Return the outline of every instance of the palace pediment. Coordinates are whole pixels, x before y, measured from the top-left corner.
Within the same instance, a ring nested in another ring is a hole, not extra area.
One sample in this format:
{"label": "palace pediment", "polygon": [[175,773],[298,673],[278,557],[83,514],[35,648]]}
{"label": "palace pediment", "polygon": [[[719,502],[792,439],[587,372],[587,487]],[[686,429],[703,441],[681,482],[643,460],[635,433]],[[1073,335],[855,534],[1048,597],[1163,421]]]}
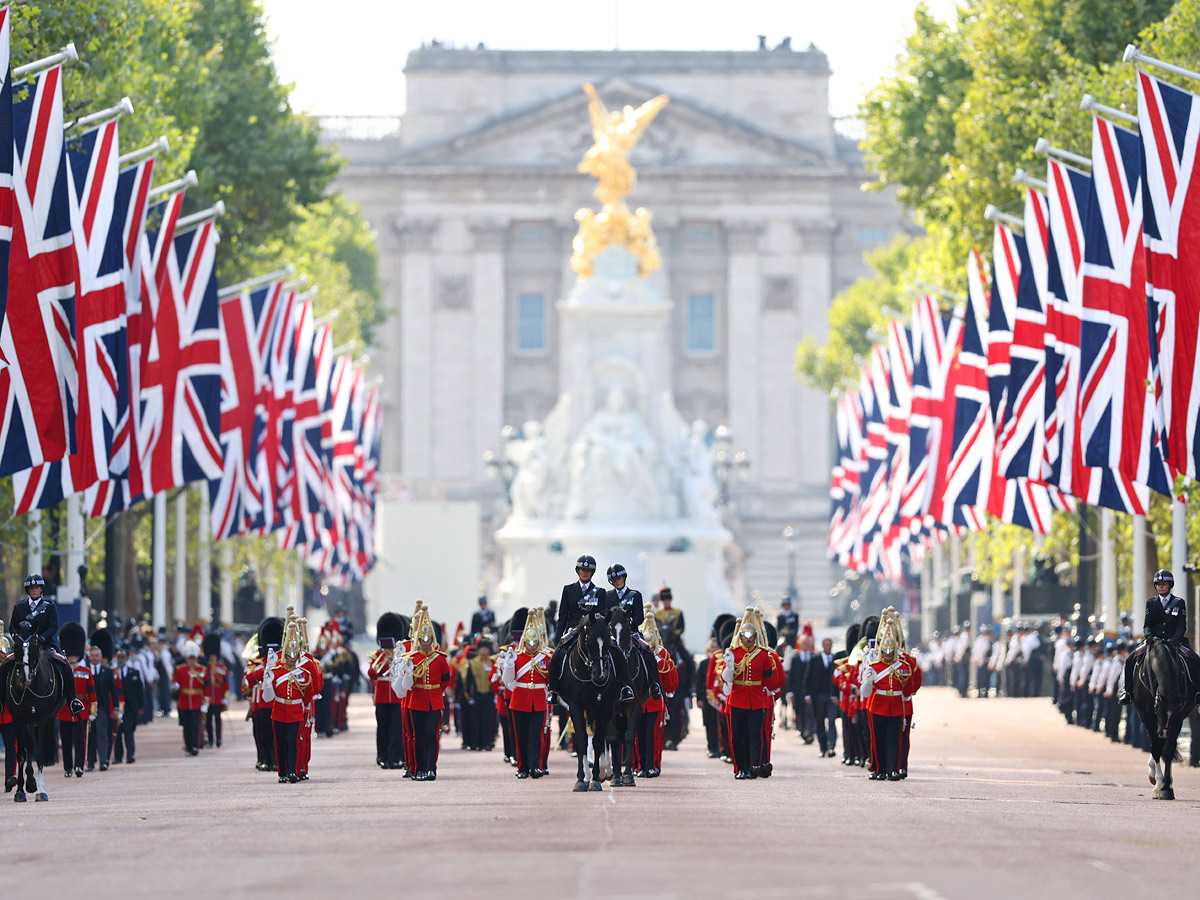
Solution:
{"label": "palace pediment", "polygon": [[[423,166],[501,169],[508,167],[574,168],[593,142],[586,97],[582,89],[539,106],[495,119],[459,135],[404,149],[395,162],[403,166]],[[673,96],[669,105],[656,118],[631,155],[638,168],[674,167],[686,169],[765,168],[810,169],[824,173],[844,170],[844,162],[823,155],[798,142],[782,138],[726,114],[705,109],[690,100]],[[654,96],[656,92],[620,79],[613,79],[597,87],[609,109],[630,105],[635,107]]]}

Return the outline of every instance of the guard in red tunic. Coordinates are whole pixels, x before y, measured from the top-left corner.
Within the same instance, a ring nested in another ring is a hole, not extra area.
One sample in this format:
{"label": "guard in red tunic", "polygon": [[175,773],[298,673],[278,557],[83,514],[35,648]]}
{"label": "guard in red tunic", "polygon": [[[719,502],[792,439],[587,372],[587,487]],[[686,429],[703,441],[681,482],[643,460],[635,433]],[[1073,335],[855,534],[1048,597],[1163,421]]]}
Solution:
{"label": "guard in red tunic", "polygon": [[298,622],[294,619],[285,625],[282,656],[278,658],[273,650],[268,656],[267,672],[264,678],[263,698],[271,703],[271,719],[275,736],[277,767],[279,783],[296,783],[301,780],[298,768],[299,732],[306,719],[306,706],[310,705],[315,691],[315,682],[311,671],[304,664],[302,642]]}
{"label": "guard in red tunic", "polygon": [[176,698],[177,709],[183,733],[185,750],[190,756],[199,755],[202,709],[205,705],[208,690],[207,671],[199,662],[200,648],[196,641],[189,640],[184,643],[183,654],[185,661],[174,669],[171,689]]}
{"label": "guard in red tunic", "polygon": [[379,648],[369,655],[368,675],[371,686],[377,726],[376,744],[377,754],[376,763],[381,769],[398,770],[403,769],[403,729],[401,700],[392,687],[391,677],[397,644],[404,637],[405,625],[402,616],[393,612],[384,612],[377,622],[376,636]]}
{"label": "guard in red tunic", "polygon": [[664,697],[649,697],[644,704],[638,718],[634,750],[634,765],[640,777],[658,777],[661,773],[661,769],[666,710],[666,698],[672,696],[678,688],[679,679],[677,667],[662,643],[660,628],[672,628],[670,620],[660,620],[653,615],[651,604],[646,603],[643,623],[640,629],[655,658]]}
{"label": "guard in red tunic", "polygon": [[906,709],[911,710],[911,696],[915,693],[914,670],[909,657],[902,653],[903,637],[898,614],[890,607],[881,614],[877,642],[878,660],[864,661],[861,667],[860,692],[867,706],[871,739],[872,769],[871,780],[900,780],[903,732]]}
{"label": "guard in red tunic", "polygon": [[[86,740],[89,719],[94,719],[97,712],[97,700],[92,672],[88,665],[82,661],[86,650],[86,632],[78,622],[68,622],[61,629],[59,635],[60,644],[73,670],[75,690],[75,696],[84,702],[86,708],[75,716],[65,704],[57,715],[61,741],[65,777],[82,777],[86,753]],[[5,711],[6,719],[0,719],[0,725],[11,723],[11,716]],[[6,735],[5,742],[7,747],[8,740]]]}
{"label": "guard in red tunic", "polygon": [[[301,617],[297,620],[301,651],[301,666],[310,674],[312,681],[312,689],[302,708],[304,715],[298,734],[297,763],[297,770],[300,780],[308,780],[308,768],[311,756],[313,728],[316,720],[315,713],[316,698],[325,687],[325,675],[319,661],[310,651],[306,617]],[[293,608],[288,606],[288,618],[295,619]]]}
{"label": "guard in red tunic", "polygon": [[765,645],[772,662],[772,674],[764,680],[764,689],[769,693],[769,702],[765,710],[761,743],[761,756],[759,762],[759,777],[769,777],[773,770],[771,759],[776,705],[786,681],[787,674],[781,658],[773,648],[777,646],[778,636],[775,626],[762,620],[760,614],[759,621],[761,630],[760,639],[765,633]]}
{"label": "guard in red tunic", "polygon": [[913,696],[921,686],[923,677],[921,669],[915,658],[909,653],[902,651],[901,656],[909,668],[912,675],[905,688],[904,705],[904,719],[902,727],[899,773],[901,779],[907,778],[908,759],[912,724]]}
{"label": "guard in red tunic", "polygon": [[404,655],[396,668],[393,685],[398,695],[406,697],[411,724],[414,771],[411,778],[418,781],[430,781],[435,780],[445,693],[450,683],[450,669],[445,652],[439,649],[435,630],[427,609],[422,608],[415,616],[412,626],[412,649]]}
{"label": "guard in red tunic", "polygon": [[514,637],[521,626],[519,644],[502,652],[499,657],[500,676],[510,696],[508,707],[513,726],[518,779],[538,778],[545,774],[542,767],[543,735],[548,723],[548,675],[551,656],[539,619],[540,609],[517,611],[525,613],[524,618],[514,615],[512,626]]}
{"label": "guard in red tunic", "polygon": [[760,636],[756,609],[748,608],[735,626],[736,644],[724,653],[720,674],[729,709],[730,736],[736,777],[739,781],[763,776],[760,766],[762,755],[763,723],[768,709],[773,702],[769,686],[775,678],[776,662]]}
{"label": "guard in red tunic", "polygon": [[221,643],[220,635],[214,631],[204,637],[202,646],[207,672],[207,680],[205,714],[205,728],[208,748],[221,747],[223,735],[222,713],[226,710],[229,690],[229,677],[227,667],[220,661]]}

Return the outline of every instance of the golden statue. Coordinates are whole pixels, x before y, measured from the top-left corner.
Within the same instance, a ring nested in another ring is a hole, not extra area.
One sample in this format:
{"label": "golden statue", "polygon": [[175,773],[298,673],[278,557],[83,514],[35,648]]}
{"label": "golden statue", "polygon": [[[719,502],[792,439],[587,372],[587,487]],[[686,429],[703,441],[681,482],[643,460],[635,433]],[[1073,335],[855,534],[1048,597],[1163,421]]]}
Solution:
{"label": "golden statue", "polygon": [[608,110],[591,83],[583,87],[589,98],[589,112],[595,141],[578,166],[578,171],[593,175],[598,182],[593,195],[603,204],[598,214],[589,208],[581,208],[574,217],[581,224],[573,242],[572,267],[582,281],[594,275],[594,258],[610,245],[619,244],[637,258],[639,275],[644,278],[659,268],[661,262],[650,222],[650,213],[642,207],[631,213],[624,200],[636,187],[636,172],[629,160],[629,155],[650,123],[669,101],[667,95],[659,95],[635,109],[626,105],[622,111]]}

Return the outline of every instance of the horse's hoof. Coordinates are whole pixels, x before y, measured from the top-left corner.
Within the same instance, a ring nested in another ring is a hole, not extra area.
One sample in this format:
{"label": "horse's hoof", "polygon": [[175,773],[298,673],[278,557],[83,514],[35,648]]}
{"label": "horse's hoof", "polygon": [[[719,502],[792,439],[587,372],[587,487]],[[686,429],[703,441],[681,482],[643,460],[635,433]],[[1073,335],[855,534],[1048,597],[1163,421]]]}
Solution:
{"label": "horse's hoof", "polygon": [[603,787],[601,783],[597,781],[593,781],[589,786],[588,790],[594,792],[603,792]]}
{"label": "horse's hoof", "polygon": [[47,794],[43,792],[36,793],[35,802],[44,802],[50,800]]}
{"label": "horse's hoof", "polygon": [[587,792],[589,788],[588,787],[588,783],[584,781],[578,781],[573,788],[573,792]]}
{"label": "horse's hoof", "polygon": [[1165,788],[1162,793],[1162,799],[1167,800],[1174,800],[1175,798],[1173,788]]}
{"label": "horse's hoof", "polygon": [[1163,792],[1160,790],[1155,790],[1152,794],[1152,799],[1159,800],[1163,799]]}
{"label": "horse's hoof", "polygon": [[14,797],[14,802],[26,802],[26,796],[24,791],[19,790]]}
{"label": "horse's hoof", "polygon": [[27,792],[34,793],[37,789],[37,781],[35,776],[28,776],[26,780],[25,789]]}

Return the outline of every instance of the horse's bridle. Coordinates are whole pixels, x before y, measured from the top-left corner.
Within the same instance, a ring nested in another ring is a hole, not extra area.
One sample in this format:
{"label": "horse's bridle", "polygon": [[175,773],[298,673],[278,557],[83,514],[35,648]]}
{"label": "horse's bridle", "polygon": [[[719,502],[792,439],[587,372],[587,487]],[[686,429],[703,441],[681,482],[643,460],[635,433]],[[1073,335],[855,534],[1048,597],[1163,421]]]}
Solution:
{"label": "horse's bridle", "polygon": [[[581,633],[576,643],[572,653],[568,658],[568,664],[573,676],[580,682],[588,682],[598,687],[604,687],[611,679],[611,674],[606,667],[606,659],[602,654],[599,660],[602,676],[600,680],[596,680],[590,673],[591,666],[595,661],[589,655],[585,647],[584,635]],[[576,657],[580,658],[589,671],[586,677],[581,676],[574,662]],[[602,650],[605,645],[601,644]]]}
{"label": "horse's bridle", "polygon": [[20,660],[14,653],[14,665],[10,674],[9,685],[10,696],[13,702],[18,705],[23,703],[26,693],[32,694],[36,700],[46,700],[53,696],[54,692],[53,678],[48,694],[44,695],[38,694],[31,686],[42,662],[43,655],[39,653],[37,661],[31,666],[28,680],[20,686],[20,693],[18,697],[15,682],[17,672],[20,666],[30,664],[24,660],[28,655],[33,638],[31,637],[28,641],[17,636],[16,640],[21,644]]}

